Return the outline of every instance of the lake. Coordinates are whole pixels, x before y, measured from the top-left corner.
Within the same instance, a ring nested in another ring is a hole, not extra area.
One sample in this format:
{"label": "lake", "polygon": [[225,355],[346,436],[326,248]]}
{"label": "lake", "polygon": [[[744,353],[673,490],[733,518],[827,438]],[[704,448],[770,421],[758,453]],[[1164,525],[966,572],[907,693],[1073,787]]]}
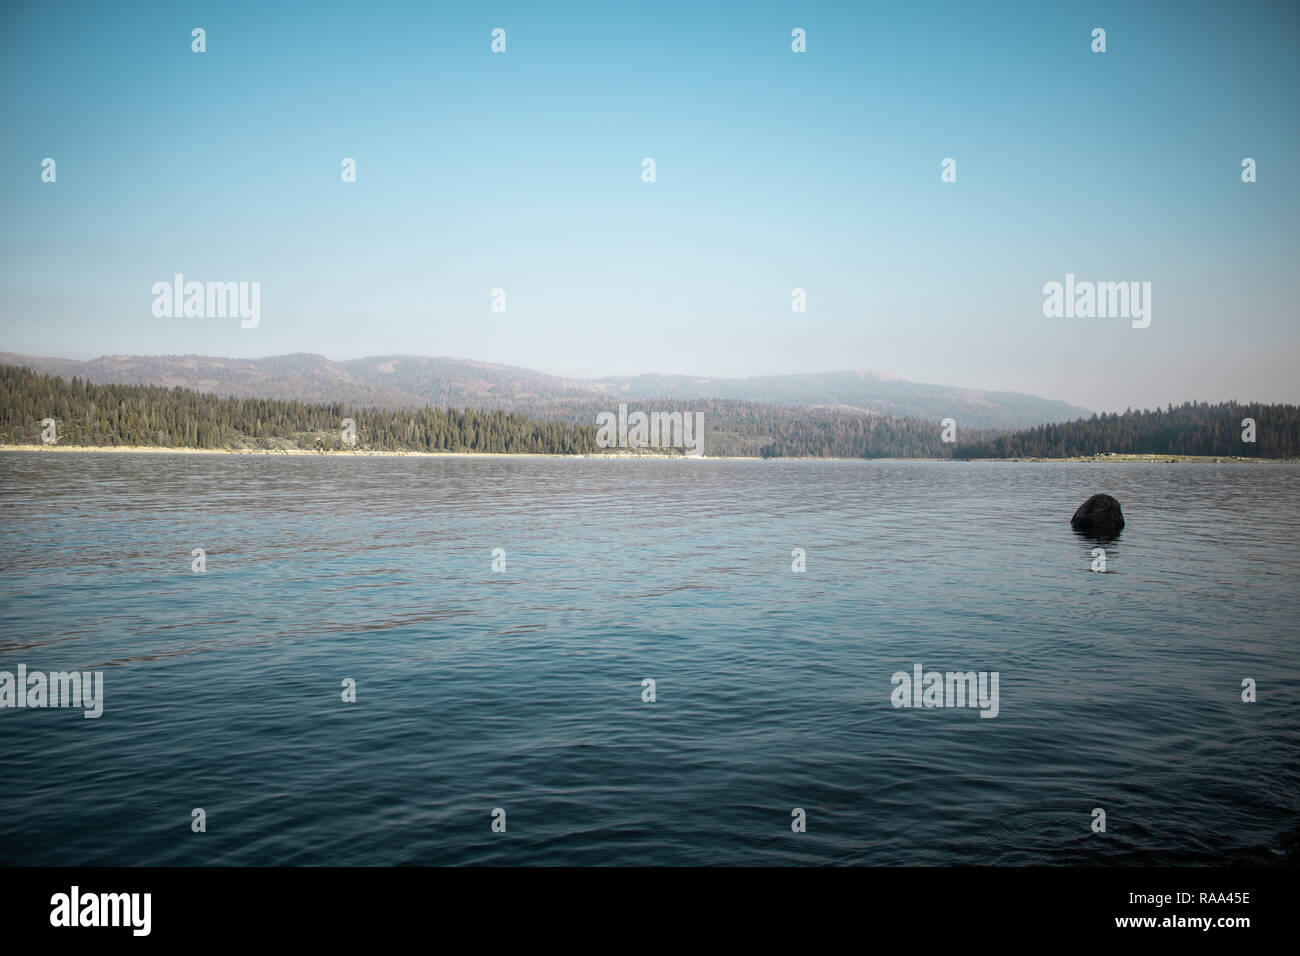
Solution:
{"label": "lake", "polygon": [[[102,717],[58,707],[0,709],[0,863],[57,865],[828,864],[1210,864],[1275,861],[1296,832],[1300,805],[1300,466],[1247,464],[599,460],[267,456],[0,452],[0,671],[103,671]],[[973,707],[894,707],[894,674],[927,671],[998,674],[997,716]],[[1071,533],[1069,516],[1093,492],[1115,494],[1129,522],[1116,540],[1098,543]],[[1255,681],[1257,701],[1242,701],[1244,679]],[[194,809],[203,808],[206,832],[192,832]],[[1105,832],[1093,832],[1095,808],[1105,810]],[[1106,572],[1090,570],[1102,545]]]}

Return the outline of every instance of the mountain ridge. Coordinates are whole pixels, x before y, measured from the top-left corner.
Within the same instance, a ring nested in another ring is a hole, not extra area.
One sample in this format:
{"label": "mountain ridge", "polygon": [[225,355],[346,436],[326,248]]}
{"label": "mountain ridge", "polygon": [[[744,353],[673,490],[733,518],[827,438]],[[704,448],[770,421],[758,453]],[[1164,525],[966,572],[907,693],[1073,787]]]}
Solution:
{"label": "mountain ridge", "polygon": [[1091,414],[1086,408],[1023,393],[970,389],[913,382],[873,369],[732,378],[653,373],[584,379],[566,377],[512,365],[451,357],[390,354],[338,361],[308,352],[247,359],[197,355],[105,355],[88,361],[0,352],[0,364],[22,365],[44,374],[80,377],[97,384],[132,384],[180,387],[232,397],[338,401],[387,409],[430,406],[515,410],[555,419],[589,414],[592,402],[676,401],[713,399],[790,408],[933,419],[953,417],[962,425],[983,428],[1021,428],[1076,419]]}

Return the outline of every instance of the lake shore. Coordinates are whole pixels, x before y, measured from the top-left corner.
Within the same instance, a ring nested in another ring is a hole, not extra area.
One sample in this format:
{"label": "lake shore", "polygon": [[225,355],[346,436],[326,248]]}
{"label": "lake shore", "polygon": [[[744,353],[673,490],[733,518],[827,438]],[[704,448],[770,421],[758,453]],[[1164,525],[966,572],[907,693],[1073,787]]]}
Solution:
{"label": "lake shore", "polygon": [[611,459],[750,461],[917,461],[1064,463],[1156,463],[1277,464],[1296,463],[1299,459],[1257,458],[1226,456],[1116,454],[1054,458],[1032,457],[956,459],[940,458],[843,458],[783,457],[767,459],[755,456],[702,456],[668,455],[621,450],[602,453],[569,455],[540,453],[434,452],[422,452],[399,450],[312,450],[296,448],[252,449],[230,449],[172,448],[157,446],[104,446],[24,444],[20,445],[0,445],[0,451],[59,453],[137,453],[152,454],[353,457],[528,459],[590,460]]}
{"label": "lake shore", "polygon": [[149,454],[283,456],[328,457],[349,457],[356,458],[373,457],[543,459],[635,459],[676,460],[700,456],[669,455],[622,450],[596,454],[504,453],[472,452],[423,452],[400,450],[318,450],[295,448],[244,449],[173,448],[158,446],[94,446],[59,444],[15,444],[0,446],[0,451],[52,453],[140,453]]}
{"label": "lake shore", "polygon": [[1003,459],[969,459],[975,461],[1058,462],[1101,463],[1120,463],[1131,462],[1154,463],[1257,463],[1272,464],[1295,463],[1298,459],[1289,459],[1231,456],[1217,456],[1125,454],[1110,453],[1102,455],[1053,458],[1031,457],[1019,457]]}

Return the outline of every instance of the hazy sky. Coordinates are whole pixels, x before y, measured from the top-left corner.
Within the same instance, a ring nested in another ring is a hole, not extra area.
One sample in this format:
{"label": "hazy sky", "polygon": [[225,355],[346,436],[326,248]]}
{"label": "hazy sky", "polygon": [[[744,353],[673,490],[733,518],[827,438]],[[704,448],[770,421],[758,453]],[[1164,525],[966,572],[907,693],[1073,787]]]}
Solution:
{"label": "hazy sky", "polygon": [[[926,3],[261,3],[4,3],[0,5],[0,350],[83,358],[115,353],[257,356],[306,351],[342,358],[389,353],[455,355],[583,376],[653,371],[738,375],[876,368],[922,382],[1030,392],[1102,410],[1196,399],[1298,401],[1300,218],[1300,2]],[[1042,286],[1070,272],[1082,280],[1151,282],[1151,325],[1137,330],[1125,319],[1044,318]],[[261,325],[216,318],[154,318],[152,285],[181,272],[188,280],[261,282]],[[1242,183],[1242,158],[1256,159],[1258,182]],[[792,288],[806,289],[807,313],[791,312]],[[956,159],[957,182],[940,182],[941,161]],[[342,159],[356,159],[357,182],[341,182]],[[506,289],[506,313],[490,311],[493,288]],[[793,28],[806,30],[807,53],[791,52]],[[206,53],[191,52],[193,27],[206,30]],[[1091,52],[1093,28],[1106,29],[1106,53]],[[506,29],[506,53],[490,52],[495,27]],[[43,158],[56,159],[56,182],[41,182]],[[641,181],[644,157],[655,159],[657,182]]]}

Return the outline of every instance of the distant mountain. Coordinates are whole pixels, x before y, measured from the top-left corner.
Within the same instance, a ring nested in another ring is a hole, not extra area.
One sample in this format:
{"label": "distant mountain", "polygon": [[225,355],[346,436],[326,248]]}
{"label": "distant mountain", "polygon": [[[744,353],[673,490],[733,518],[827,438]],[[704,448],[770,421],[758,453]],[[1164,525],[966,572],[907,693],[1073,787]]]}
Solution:
{"label": "distant mountain", "polygon": [[791,406],[807,406],[831,410],[863,410],[892,416],[937,420],[950,416],[969,426],[985,428],[1022,428],[1025,421],[1037,424],[1065,421],[1088,415],[1089,409],[1015,392],[990,392],[910,382],[882,372],[862,370],[809,374],[796,374],[742,378],[701,378],[685,376],[646,375],[597,379],[614,393],[647,398],[669,397],[674,398],[708,397]]}
{"label": "distant mountain", "polygon": [[45,374],[80,377],[93,383],[176,386],[233,397],[293,399],[309,402],[338,402],[389,409],[420,406],[504,409],[546,418],[590,421],[591,410],[624,401],[713,399],[808,409],[828,413],[875,414],[935,421],[951,415],[964,427],[1014,429],[1070,420],[1089,414],[1088,409],[1020,393],[984,391],[914,383],[879,372],[859,371],[735,378],[658,375],[616,376],[597,379],[570,379],[512,366],[443,357],[379,356],[339,362],[305,352],[258,359],[236,359],[202,356],[106,356],[88,361],[0,353],[0,364],[22,365]]}

